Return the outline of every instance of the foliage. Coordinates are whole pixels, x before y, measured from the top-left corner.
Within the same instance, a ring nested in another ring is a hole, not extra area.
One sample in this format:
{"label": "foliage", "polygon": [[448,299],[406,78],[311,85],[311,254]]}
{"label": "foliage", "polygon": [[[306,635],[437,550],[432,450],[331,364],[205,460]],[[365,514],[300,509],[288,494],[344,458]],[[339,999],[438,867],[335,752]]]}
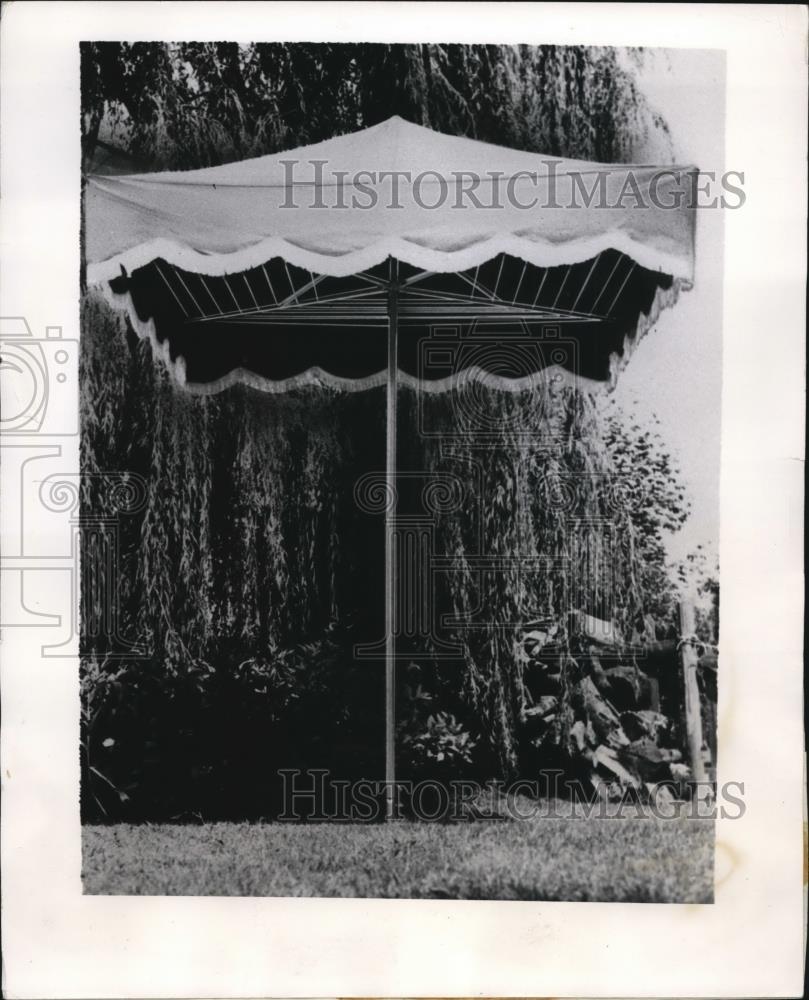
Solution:
{"label": "foliage", "polygon": [[[177,392],[160,358],[153,358],[150,345],[127,332],[123,320],[92,293],[84,299],[81,361],[82,401],[82,504],[93,519],[112,518],[120,540],[121,632],[116,654],[138,645],[163,658],[169,672],[186,658],[218,663],[227,658],[232,668],[272,645],[290,646],[324,630],[336,618],[345,621],[352,609],[341,607],[340,593],[359,594],[375,589],[365,579],[369,563],[358,563],[353,554],[374,546],[381,527],[357,511],[351,493],[334,488],[338,476],[353,481],[358,455],[382,454],[384,427],[375,417],[382,411],[380,394],[345,395],[320,389],[273,396],[240,386],[209,398]],[[132,511],[118,509],[108,476],[121,470],[143,484],[143,503]],[[91,635],[85,635],[88,653],[96,652]]]}
{"label": "foliage", "polygon": [[611,399],[602,416],[605,443],[616,479],[621,485],[622,494],[632,506],[639,565],[639,584],[644,596],[645,612],[652,616],[661,632],[669,632],[676,624],[677,603],[683,599],[695,602],[699,637],[704,641],[715,644],[718,640],[718,564],[701,543],[681,561],[673,565],[667,558],[666,539],[681,529],[692,510],[681,471],[658,431],[660,421],[654,416],[651,421],[640,418],[631,407],[623,408]]}
{"label": "foliage", "polygon": [[99,819],[260,817],[274,815],[283,804],[279,770],[330,765],[333,777],[381,778],[378,749],[382,738],[376,709],[383,699],[377,676],[353,662],[346,638],[332,630],[318,640],[255,657],[238,665],[235,670],[217,669],[201,661],[187,661],[182,670],[167,673],[156,660],[122,661],[82,659],[82,803],[84,816]]}
{"label": "foliage", "polygon": [[637,553],[638,585],[644,596],[645,612],[653,617],[660,629],[664,631],[675,623],[677,601],[683,596],[677,578],[668,562],[665,538],[680,529],[690,513],[690,505],[680,471],[657,429],[660,423],[656,417],[651,421],[642,419],[631,409],[625,410],[612,400],[602,416],[604,443],[608,452],[616,483],[620,485],[621,495],[631,507]]}
{"label": "foliage", "polygon": [[632,60],[608,47],[337,43],[159,43],[95,42],[82,44],[82,112],[84,164],[89,168],[98,143],[111,133],[139,170],[199,167],[286,149],[375,124],[395,114],[438,130],[543,153],[612,162],[632,162],[640,157],[651,132],[669,146],[666,125],[647,105],[635,82]]}
{"label": "foliage", "polygon": [[428,716],[423,726],[414,732],[403,731],[397,752],[408,759],[404,773],[433,778],[445,775],[454,778],[461,777],[466,769],[473,763],[473,753],[476,742],[453,715],[442,711]]}
{"label": "foliage", "polygon": [[[337,488],[338,479],[357,479],[356,454],[382,453],[381,399],[316,392],[273,397],[240,387],[216,397],[196,397],[175,391],[163,364],[96,295],[83,299],[81,355],[82,412],[81,507],[85,536],[82,587],[82,671],[85,808],[91,816],[118,813],[123,805],[135,814],[157,816],[195,810],[222,816],[272,808],[267,789],[280,761],[296,767],[303,758],[362,774],[378,768],[381,673],[355,663],[350,651],[378,622],[381,524],[357,510],[350,491]],[[103,530],[118,563],[88,559],[95,530]],[[120,477],[141,487],[138,503],[120,506]],[[91,627],[112,614],[116,629]]]}
{"label": "foliage", "polygon": [[700,640],[710,645],[717,645],[719,635],[719,573],[718,560],[715,555],[711,558],[703,545],[697,545],[696,549],[675,567],[677,581],[680,589],[695,605],[696,631]]}
{"label": "foliage", "polygon": [[404,708],[398,708],[399,721],[396,732],[397,768],[403,779],[415,781],[428,780],[457,779],[469,772],[474,762],[474,754],[478,741],[450,712],[432,710],[434,698],[422,685],[420,668],[412,662],[407,671],[411,681],[405,688]]}
{"label": "foliage", "polygon": [[[571,610],[579,610],[613,620],[630,637],[644,619],[644,595],[637,579],[635,509],[630,500],[616,493],[610,457],[601,440],[599,419],[592,398],[574,386],[551,381],[521,394],[492,390],[474,395],[475,416],[486,432],[472,434],[463,424],[472,402],[459,393],[423,396],[420,401],[422,425],[431,432],[422,444],[415,434],[405,439],[418,442],[418,457],[400,456],[404,466],[425,468],[435,475],[452,476],[463,485],[463,503],[437,513],[435,547],[439,556],[450,559],[454,570],[438,577],[436,617],[452,619],[447,638],[458,647],[460,665],[443,667],[462,691],[464,709],[486,735],[491,773],[504,777],[517,773],[521,724],[526,705],[524,662],[520,648],[521,623],[538,619],[564,625]],[[416,406],[415,394],[403,391],[399,405],[404,422],[409,421]],[[494,562],[495,570],[481,573],[475,566],[482,555]],[[428,644],[413,651],[414,657],[430,657]]]}

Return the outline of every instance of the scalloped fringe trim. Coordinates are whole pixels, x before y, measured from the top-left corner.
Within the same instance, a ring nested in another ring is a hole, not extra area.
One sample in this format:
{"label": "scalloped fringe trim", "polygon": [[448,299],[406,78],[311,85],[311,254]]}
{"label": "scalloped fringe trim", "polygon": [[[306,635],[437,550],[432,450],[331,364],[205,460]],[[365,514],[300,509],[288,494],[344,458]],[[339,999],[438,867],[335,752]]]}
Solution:
{"label": "scalloped fringe trim", "polygon": [[[560,384],[592,392],[605,389],[603,384],[577,376],[558,366],[551,366],[539,372],[520,378],[512,379],[490,373],[474,365],[441,379],[426,382],[399,369],[398,384],[414,391],[435,394],[464,389],[470,382],[490,389],[515,393],[530,391],[548,384]],[[334,391],[357,392],[384,387],[387,381],[387,369],[363,378],[351,379],[333,375],[318,367],[313,367],[300,374],[283,380],[271,380],[245,369],[236,369],[221,378],[209,383],[184,383],[182,389],[194,395],[214,395],[236,385],[245,385],[265,393],[277,394],[310,387],[323,387]]]}
{"label": "scalloped fringe trim", "polygon": [[329,254],[308,249],[286,239],[271,237],[230,253],[205,253],[163,238],[140,244],[103,261],[88,262],[87,284],[96,285],[119,276],[121,265],[131,272],[159,257],[182,269],[210,276],[238,273],[257,267],[275,257],[281,257],[289,263],[317,274],[345,277],[376,266],[391,256],[404,263],[432,272],[459,272],[482,264],[503,252],[541,268],[578,263],[591,259],[607,249],[614,249],[626,255],[648,270],[663,272],[691,282],[693,275],[693,259],[688,255],[668,252],[635,239],[624,230],[614,229],[604,233],[573,238],[560,243],[521,236],[514,233],[497,234],[451,250],[438,250],[404,237],[385,237],[364,248],[348,252]]}
{"label": "scalloped fringe trim", "polygon": [[636,347],[649,331],[654,327],[663,311],[674,306],[679,299],[681,291],[691,290],[692,283],[679,278],[674,278],[671,287],[667,289],[658,288],[647,315],[642,312],[634,329],[624,339],[622,355],[613,352],[610,357],[608,386],[610,393],[616,387],[618,378],[621,373],[626,367]]}
{"label": "scalloped fringe trim", "polygon": [[[262,392],[278,394],[309,387],[322,387],[341,392],[362,392],[386,385],[387,374],[384,370],[363,378],[351,379],[331,374],[318,367],[313,367],[297,375],[281,380],[273,380],[242,368],[237,368],[220,378],[207,383],[188,382],[185,361],[182,356],[171,359],[168,339],[160,343],[153,319],[144,322],[138,317],[128,293],[114,293],[107,282],[90,290],[99,294],[116,311],[125,313],[137,335],[150,341],[154,356],[160,358],[177,387],[194,395],[215,395],[235,385],[245,385]],[[609,379],[604,383],[573,374],[558,366],[551,366],[539,372],[515,379],[496,375],[474,366],[435,381],[423,381],[405,372],[399,371],[399,383],[415,391],[433,394],[456,390],[471,382],[496,390],[518,393],[551,383],[561,383],[593,394],[613,391],[637,344],[655,324],[663,310],[673,307],[679,299],[680,292],[691,287],[691,283],[675,278],[670,289],[658,289],[648,314],[641,314],[635,329],[624,338],[623,354],[613,353],[610,358]]]}
{"label": "scalloped fringe trim", "polygon": [[[185,360],[181,355],[172,361],[168,340],[158,341],[154,320],[143,321],[138,317],[128,293],[116,293],[106,284],[89,290],[88,294],[99,293],[114,310],[125,313],[139,338],[150,341],[154,356],[161,360],[177,387],[192,394],[203,396],[215,395],[235,385],[245,385],[262,392],[278,394],[309,387],[321,387],[344,392],[361,392],[385,386],[387,378],[386,369],[363,378],[352,379],[331,374],[318,367],[313,367],[297,375],[281,380],[273,380],[246,369],[238,368],[209,383],[188,382]],[[576,375],[558,366],[549,366],[541,371],[513,379],[491,373],[475,365],[441,379],[431,381],[423,380],[400,370],[398,374],[398,383],[415,391],[433,394],[456,390],[471,382],[496,390],[519,393],[549,384],[561,384],[591,392],[605,391],[606,384]]]}

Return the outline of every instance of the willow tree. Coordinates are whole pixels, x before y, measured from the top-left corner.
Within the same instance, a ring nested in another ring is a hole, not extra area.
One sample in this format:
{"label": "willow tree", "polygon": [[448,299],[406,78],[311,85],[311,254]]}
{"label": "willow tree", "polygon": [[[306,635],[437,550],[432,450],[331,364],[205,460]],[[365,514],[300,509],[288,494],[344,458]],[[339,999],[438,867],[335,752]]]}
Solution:
{"label": "willow tree", "polygon": [[628,162],[638,157],[652,132],[665,139],[668,128],[640,94],[630,56],[613,48],[576,46],[422,45],[306,43],[141,43],[103,42],[82,45],[82,113],[85,156],[91,157],[102,133],[114,132],[114,144],[136,160],[139,169],[190,168],[275,152],[379,123],[394,114],[435,129],[536,152],[608,162]]}

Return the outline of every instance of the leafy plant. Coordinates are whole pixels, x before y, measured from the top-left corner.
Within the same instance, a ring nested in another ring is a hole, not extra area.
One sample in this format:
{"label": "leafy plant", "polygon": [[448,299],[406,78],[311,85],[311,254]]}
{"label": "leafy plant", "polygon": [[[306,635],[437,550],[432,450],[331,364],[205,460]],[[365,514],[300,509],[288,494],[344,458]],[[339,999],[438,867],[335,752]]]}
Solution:
{"label": "leafy plant", "polygon": [[423,724],[412,728],[406,724],[399,729],[398,753],[406,774],[416,780],[445,778],[458,779],[468,772],[473,762],[473,754],[478,742],[458,721],[453,715],[446,712],[429,714]]}
{"label": "leafy plant", "polygon": [[662,632],[675,625],[677,602],[681,595],[677,572],[669,565],[665,540],[682,527],[691,512],[681,471],[658,431],[660,422],[656,417],[651,423],[638,417],[631,408],[625,409],[611,401],[602,416],[603,436],[614,480],[621,490],[620,501],[629,512],[637,555],[636,566],[638,585],[643,595],[645,613],[653,618]]}

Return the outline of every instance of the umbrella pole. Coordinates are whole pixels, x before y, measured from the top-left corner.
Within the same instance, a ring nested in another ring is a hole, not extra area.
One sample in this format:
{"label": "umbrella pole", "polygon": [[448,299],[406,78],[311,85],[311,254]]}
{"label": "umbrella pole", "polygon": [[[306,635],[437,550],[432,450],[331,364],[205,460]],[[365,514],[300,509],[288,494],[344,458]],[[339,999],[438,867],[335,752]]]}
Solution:
{"label": "umbrella pole", "polygon": [[397,576],[395,534],[397,497],[395,476],[396,466],[397,398],[398,378],[398,261],[389,256],[388,337],[388,363],[386,389],[386,488],[387,500],[385,518],[385,761],[386,821],[394,819],[395,745],[395,610]]}

